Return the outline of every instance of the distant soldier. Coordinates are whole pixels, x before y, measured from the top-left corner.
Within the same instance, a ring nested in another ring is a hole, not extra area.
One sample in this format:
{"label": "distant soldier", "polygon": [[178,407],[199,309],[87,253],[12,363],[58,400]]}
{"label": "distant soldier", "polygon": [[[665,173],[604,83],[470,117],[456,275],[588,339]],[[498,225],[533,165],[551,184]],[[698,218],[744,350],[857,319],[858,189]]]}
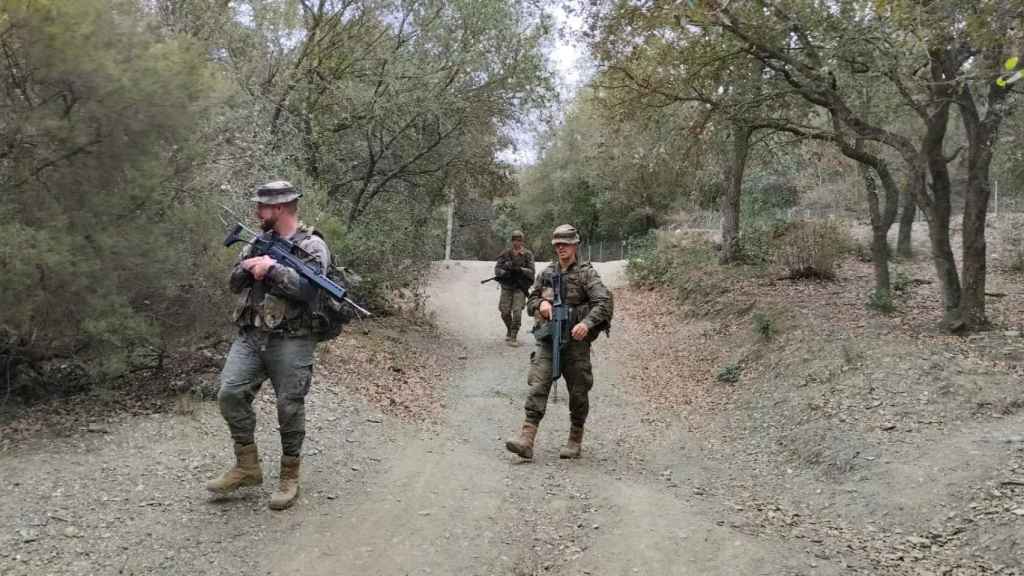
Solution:
{"label": "distant soldier", "polygon": [[495,276],[501,287],[501,293],[499,301],[499,310],[503,321],[507,328],[506,343],[512,346],[518,346],[517,335],[522,323],[522,311],[525,306],[527,293],[534,279],[535,269],[534,255],[524,245],[524,234],[517,230],[511,234],[511,248],[505,250],[498,256],[494,271]]}
{"label": "distant soldier", "polygon": [[[571,427],[567,443],[560,451],[560,458],[576,458],[580,456],[584,427],[589,411],[589,391],[594,383],[590,355],[591,344],[602,331],[607,331],[613,314],[613,299],[590,263],[577,263],[579,236],[573,225],[563,224],[554,229],[552,239],[558,258],[537,276],[530,293],[527,310],[536,317],[535,334],[542,335],[552,315],[552,304],[555,295],[552,286],[552,275],[558,270],[563,274],[561,301],[569,306],[569,326],[572,326],[567,343],[561,351],[562,365],[561,375],[565,378],[570,398],[569,403]],[[532,459],[534,440],[539,424],[545,413],[548,397],[553,381],[552,364],[552,343],[549,337],[538,337],[537,347],[531,356],[531,363],[528,375],[529,392],[525,407],[526,418],[518,439],[506,441],[506,448],[524,458]]]}
{"label": "distant soldier", "polygon": [[[223,494],[241,487],[262,484],[263,476],[254,436],[256,419],[252,403],[264,380],[269,376],[277,398],[278,425],[282,447],[279,488],[271,495],[270,508],[277,510],[291,506],[298,496],[301,450],[305,434],[304,401],[310,387],[316,342],[312,332],[311,303],[318,289],[295,270],[277,263],[268,255],[252,256],[247,245],[232,271],[229,282],[231,291],[240,295],[234,317],[239,331],[231,347],[220,376],[219,406],[234,441],[236,465],[206,484],[210,491]],[[263,231],[276,234],[294,243],[300,257],[313,260],[319,269],[327,270],[332,256],[324,240],[312,230],[301,225],[297,216],[299,193],[288,182],[278,181],[261,186],[253,199]]]}

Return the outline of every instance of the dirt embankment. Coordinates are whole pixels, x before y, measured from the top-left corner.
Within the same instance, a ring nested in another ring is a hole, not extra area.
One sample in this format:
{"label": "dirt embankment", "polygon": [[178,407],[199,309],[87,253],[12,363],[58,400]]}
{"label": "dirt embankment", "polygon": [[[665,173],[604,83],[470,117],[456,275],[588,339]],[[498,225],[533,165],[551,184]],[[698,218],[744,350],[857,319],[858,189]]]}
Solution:
{"label": "dirt embankment", "polygon": [[[783,282],[768,274],[739,278],[698,299],[700,307],[683,306],[668,290],[624,290],[617,295],[618,345],[612,350],[654,416],[681,417],[680,430],[660,437],[664,465],[678,474],[696,476],[719,493],[736,499],[745,511],[750,531],[802,540],[819,558],[838,559],[857,572],[875,574],[1021,574],[1024,570],[1024,342],[1020,329],[1024,300],[1019,274],[1001,270],[990,272],[988,290],[999,295],[988,301],[993,330],[963,338],[937,332],[941,306],[928,261],[897,264],[904,286],[893,314],[882,315],[864,306],[872,286],[871,265],[852,258],[843,263],[837,282]],[[701,457],[688,468],[674,455],[682,448]]]}

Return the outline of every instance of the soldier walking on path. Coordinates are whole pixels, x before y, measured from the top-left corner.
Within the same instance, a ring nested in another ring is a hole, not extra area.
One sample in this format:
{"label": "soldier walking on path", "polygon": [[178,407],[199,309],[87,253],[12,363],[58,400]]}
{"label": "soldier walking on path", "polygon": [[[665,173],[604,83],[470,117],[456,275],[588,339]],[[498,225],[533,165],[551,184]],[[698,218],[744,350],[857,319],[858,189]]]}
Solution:
{"label": "soldier walking on path", "polygon": [[525,306],[527,293],[534,279],[535,269],[534,256],[524,245],[524,234],[517,230],[511,234],[512,247],[504,251],[498,256],[494,270],[495,276],[501,287],[501,293],[499,301],[499,311],[507,330],[505,341],[512,346],[518,346],[517,335],[522,323],[522,311]]}
{"label": "soldier walking on path", "polygon": [[[270,498],[270,509],[279,510],[290,507],[298,497],[301,450],[305,434],[304,401],[311,383],[316,340],[312,332],[311,305],[319,289],[293,269],[277,263],[268,255],[252,256],[247,245],[231,273],[229,283],[231,291],[240,295],[234,317],[240,331],[232,344],[220,377],[219,406],[234,441],[236,465],[206,485],[209,491],[224,494],[241,487],[262,484],[263,476],[254,435],[256,419],[252,403],[264,380],[269,376],[277,398],[277,411],[282,450],[279,487]],[[297,216],[299,193],[288,182],[278,181],[261,186],[253,199],[263,231],[291,241],[296,247],[296,255],[315,262],[320,270],[327,270],[332,258],[324,240],[312,230],[301,225]]]}
{"label": "soldier walking on path", "polygon": [[576,458],[580,456],[584,427],[589,411],[589,392],[593,385],[593,378],[590,354],[591,344],[603,330],[607,333],[613,313],[613,303],[611,295],[590,263],[578,263],[577,258],[579,236],[573,225],[563,224],[554,229],[552,239],[558,258],[537,276],[529,295],[527,312],[534,315],[537,323],[534,329],[538,340],[536,349],[531,355],[528,377],[529,391],[525,406],[525,419],[519,437],[506,442],[507,449],[523,458],[532,459],[534,441],[538,427],[545,413],[548,397],[553,381],[560,376],[553,373],[552,364],[553,357],[550,324],[555,296],[552,286],[552,276],[557,272],[562,273],[562,288],[561,301],[569,307],[568,325],[572,327],[568,338],[563,338],[561,375],[565,378],[568,390],[571,427],[567,443],[560,451],[559,458]]}

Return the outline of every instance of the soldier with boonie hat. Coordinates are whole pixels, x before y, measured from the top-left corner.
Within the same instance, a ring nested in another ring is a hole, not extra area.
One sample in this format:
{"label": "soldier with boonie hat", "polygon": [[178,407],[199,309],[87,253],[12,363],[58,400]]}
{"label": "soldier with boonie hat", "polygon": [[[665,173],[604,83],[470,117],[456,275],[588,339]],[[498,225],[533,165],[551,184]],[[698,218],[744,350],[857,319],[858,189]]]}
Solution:
{"label": "soldier with boonie hat", "polygon": [[[298,498],[301,451],[305,434],[305,399],[311,384],[316,340],[312,332],[312,302],[318,292],[308,279],[267,255],[252,255],[250,245],[245,246],[230,276],[229,287],[239,298],[234,317],[239,332],[232,344],[220,376],[219,406],[234,441],[235,466],[207,483],[207,489],[217,494],[227,494],[239,488],[262,484],[263,476],[255,439],[256,415],[251,405],[266,377],[271,380],[277,399],[278,426],[282,448],[278,489],[271,495],[270,509],[279,510],[290,507]],[[290,182],[277,180],[259,186],[251,200],[256,203],[256,213],[264,232],[290,241],[294,247],[294,254],[322,270],[327,270],[331,262],[329,247],[318,233],[298,220],[298,200],[302,195]]]}

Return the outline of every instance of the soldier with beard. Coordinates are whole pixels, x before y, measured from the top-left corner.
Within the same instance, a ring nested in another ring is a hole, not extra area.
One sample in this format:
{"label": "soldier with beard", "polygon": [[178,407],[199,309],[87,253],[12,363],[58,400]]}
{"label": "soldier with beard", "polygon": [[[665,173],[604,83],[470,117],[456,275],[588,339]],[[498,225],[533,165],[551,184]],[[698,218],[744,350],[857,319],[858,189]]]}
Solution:
{"label": "soldier with beard", "polygon": [[[234,316],[239,332],[231,347],[220,377],[219,406],[234,441],[236,465],[206,485],[210,491],[223,495],[240,487],[261,485],[263,476],[254,436],[256,419],[252,403],[264,380],[269,376],[277,398],[278,423],[282,447],[280,482],[269,503],[271,509],[280,510],[290,507],[298,497],[301,450],[305,434],[305,399],[311,383],[316,340],[312,333],[310,305],[316,297],[318,288],[294,270],[278,263],[267,255],[252,255],[247,245],[232,271],[229,280],[230,289],[240,297]],[[287,181],[274,181],[259,187],[253,200],[263,231],[291,241],[295,246],[296,255],[326,271],[331,261],[329,249],[322,238],[298,220],[298,200],[302,195]]]}

